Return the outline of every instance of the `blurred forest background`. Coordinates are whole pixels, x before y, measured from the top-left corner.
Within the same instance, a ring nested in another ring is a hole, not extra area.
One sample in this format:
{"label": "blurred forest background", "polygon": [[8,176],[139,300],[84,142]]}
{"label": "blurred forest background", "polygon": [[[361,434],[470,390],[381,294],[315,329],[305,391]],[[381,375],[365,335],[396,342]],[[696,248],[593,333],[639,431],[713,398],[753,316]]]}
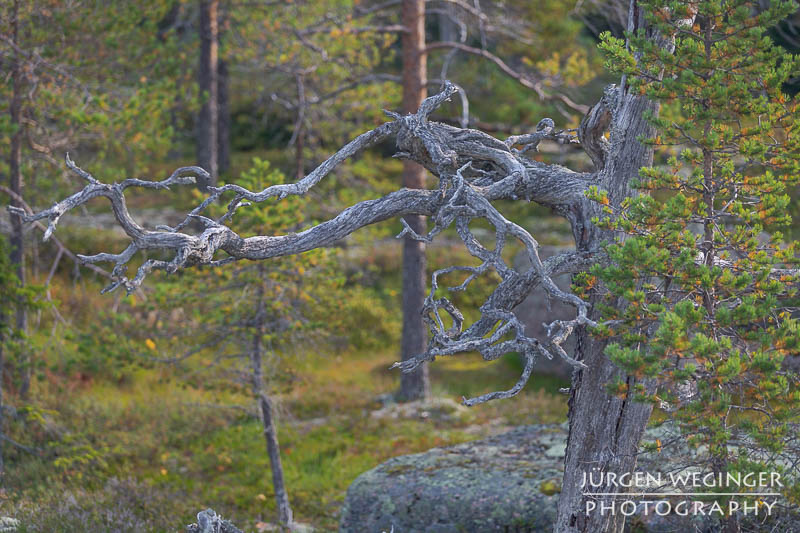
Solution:
{"label": "blurred forest background", "polygon": [[[79,266],[75,255],[122,250],[127,242],[103,200],[64,217],[58,234],[42,244],[43,225],[22,226],[3,210],[0,220],[0,310],[2,362],[0,515],[20,517],[25,531],[173,531],[190,522],[197,511],[210,506],[245,529],[267,530],[279,517],[262,427],[264,402],[276,418],[285,480],[295,519],[324,531],[335,530],[345,490],[356,476],[390,457],[472,439],[518,424],[565,421],[564,373],[538,374],[517,399],[465,409],[459,398],[507,388],[516,381],[521,365],[513,355],[489,365],[477,357],[441,361],[431,366],[432,400],[405,407],[392,402],[400,376],[387,368],[400,357],[400,223],[392,220],[358,233],[331,248],[281,260],[152,276],[138,292],[101,294],[110,272]],[[401,110],[403,93],[400,1],[363,0],[289,1],[143,0],[139,1],[3,0],[0,15],[0,204],[39,209],[80,189],[83,180],[64,165],[65,154],[104,183],[131,177],[161,180],[179,166],[203,165],[219,183],[239,183],[253,190],[300,178],[353,137],[385,121],[382,109]],[[600,31],[622,34],[627,4],[610,0],[433,0],[424,2],[428,93],[436,92],[446,77],[461,87],[460,96],[437,113],[436,120],[482,129],[500,137],[534,131],[540,119],[551,116],[558,129],[574,128],[613,77],[604,73],[596,45]],[[305,197],[246,208],[232,222],[244,235],[285,233],[328,219],[350,204],[400,188],[402,167],[388,142],[349,162]],[[137,192],[128,197],[131,211],[145,227],[178,223],[204,196],[197,188],[187,187],[159,193]],[[570,244],[568,225],[537,206],[507,205],[504,214],[531,230],[548,254]],[[537,158],[588,170],[591,162],[572,147],[544,142]],[[464,259],[466,251],[447,235],[427,250],[430,270]],[[774,30],[775,41],[800,52],[800,14]],[[532,302],[524,307],[535,327],[549,311]],[[461,297],[481,301],[481,290]]]}

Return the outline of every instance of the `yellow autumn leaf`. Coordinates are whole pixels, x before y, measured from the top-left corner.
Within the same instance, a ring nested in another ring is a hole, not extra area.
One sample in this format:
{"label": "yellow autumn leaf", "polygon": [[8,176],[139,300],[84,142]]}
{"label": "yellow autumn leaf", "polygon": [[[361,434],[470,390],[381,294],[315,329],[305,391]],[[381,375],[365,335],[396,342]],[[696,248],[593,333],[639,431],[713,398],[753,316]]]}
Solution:
{"label": "yellow autumn leaf", "polygon": [[267,499],[265,495],[260,493],[256,497],[257,499],[262,501],[266,501],[266,499]]}
{"label": "yellow autumn leaf", "polygon": [[161,471],[161,475],[166,476],[167,474],[167,469],[165,468],[161,468],[160,473]]}
{"label": "yellow autumn leaf", "polygon": [[153,351],[157,350],[156,349],[156,345],[154,341],[152,339],[148,338],[145,341],[145,346],[146,344],[147,348]]}

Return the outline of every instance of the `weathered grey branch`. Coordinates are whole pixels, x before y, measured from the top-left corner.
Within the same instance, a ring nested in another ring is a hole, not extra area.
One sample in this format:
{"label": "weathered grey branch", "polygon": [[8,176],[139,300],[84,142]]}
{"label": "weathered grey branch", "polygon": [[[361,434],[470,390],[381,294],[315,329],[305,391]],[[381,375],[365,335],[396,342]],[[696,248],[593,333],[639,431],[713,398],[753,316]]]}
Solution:
{"label": "weathered grey branch", "polygon": [[[79,258],[58,239],[51,235],[50,239],[58,247],[58,257],[65,256],[76,263],[80,262]],[[18,202],[29,216],[34,213],[32,209],[22,197],[7,187],[0,185],[0,191],[8,195]],[[111,278],[111,273],[101,268],[94,265],[86,265],[90,270],[107,278]],[[44,233],[49,228],[37,220],[33,224]],[[59,260],[55,260],[51,268],[51,273],[48,277],[45,285],[49,284],[52,277],[52,272],[57,266]]]}
{"label": "weathered grey branch", "polygon": [[542,80],[533,80],[524,74],[515,70],[499,57],[485,49],[481,48],[476,48],[463,43],[449,41],[433,43],[427,46],[426,51],[432,51],[438,49],[457,49],[464,52],[484,58],[492,62],[505,74],[518,82],[525,87],[534,91],[542,99],[556,98],[560,100],[569,107],[574,110],[585,114],[589,109],[586,105],[577,104],[568,97],[562,94],[550,95],[544,90]]}
{"label": "weathered grey branch", "polygon": [[[503,217],[497,209],[465,179],[464,174],[471,165],[467,163],[456,171],[449,185],[454,191],[439,209],[434,219],[435,226],[426,236],[418,235],[407,224],[400,236],[408,234],[416,239],[430,242],[435,235],[454,223],[458,233],[470,254],[483,262],[478,267],[456,266],[438,270],[433,273],[430,293],[423,304],[423,313],[431,331],[431,336],[427,352],[414,359],[393,364],[405,372],[410,372],[425,361],[433,361],[437,355],[452,355],[463,352],[477,351],[487,360],[493,360],[511,351],[519,352],[526,360],[526,367],[518,383],[509,391],[495,393],[464,401],[467,406],[492,399],[513,396],[521,390],[528,378],[536,356],[540,353],[551,359],[549,348],[573,366],[583,367],[582,363],[571,358],[562,347],[563,342],[577,325],[597,326],[587,316],[589,305],[574,295],[565,293],[556,286],[538,254],[538,243],[527,231]],[[502,253],[508,238],[516,239],[524,246],[533,273],[548,295],[576,307],[577,317],[569,321],[556,321],[547,325],[548,337],[545,342],[525,336],[523,326],[503,300],[498,307],[484,304],[481,309],[482,317],[491,324],[492,333],[487,337],[485,331],[462,335],[463,315],[447,297],[436,298],[440,276],[458,271],[470,273],[460,285],[450,287],[450,291],[464,291],[475,278],[492,268],[504,281],[518,278],[519,274],[505,264]],[[495,250],[488,250],[473,236],[468,224],[474,218],[484,218],[495,227]],[[442,312],[446,312],[452,322],[452,327],[446,327]]]}
{"label": "weathered grey branch", "polygon": [[[138,287],[152,270],[174,271],[195,265],[218,264],[244,259],[259,260],[295,254],[330,245],[362,227],[394,217],[415,214],[430,216],[435,225],[427,235],[418,235],[407,226],[401,234],[428,241],[452,224],[470,254],[482,261],[479,267],[453,267],[433,273],[431,292],[422,309],[433,334],[427,352],[401,366],[406,372],[427,359],[469,351],[479,351],[488,361],[510,351],[519,351],[526,359],[526,369],[515,387],[505,392],[494,393],[466,401],[468,405],[515,394],[524,386],[537,355],[552,357],[552,351],[575,366],[582,366],[563,350],[562,344],[577,325],[595,325],[588,317],[588,304],[574,295],[561,291],[552,281],[552,275],[586,266],[586,253],[540,260],[537,241],[526,230],[505,218],[490,202],[502,199],[527,199],[562,210],[581,210],[586,203],[585,190],[598,182],[597,174],[577,173],[563,167],[536,162],[523,156],[524,150],[536,147],[544,137],[574,142],[571,136],[556,132],[552,119],[543,119],[534,133],[502,141],[477,130],[459,128],[427,120],[430,114],[457,92],[456,86],[446,82],[442,91],[424,100],[416,113],[405,115],[387,112],[392,120],[355,138],[300,181],[251,191],[234,184],[210,188],[209,196],[175,227],[161,226],[149,231],[137,223],[127,210],[123,191],[130,187],[161,189],[194,182],[196,177],[205,178],[208,174],[198,166],[178,169],[169,178],[156,182],[130,178],[114,184],[103,183],[67,158],[67,166],[88,182],[84,189],[38,213],[29,214],[15,208],[9,208],[26,222],[48,219],[45,240],[51,236],[63,213],[102,195],[110,200],[116,219],[132,242],[121,252],[78,257],[85,263],[111,262],[115,264],[109,291],[123,285],[129,292]],[[304,195],[351,156],[393,135],[396,139],[398,157],[414,160],[429,169],[439,180],[438,190],[401,189],[378,199],[363,201],[344,210],[334,218],[300,232],[273,236],[266,235],[243,238],[224,224],[250,202],[278,201],[289,195]],[[434,298],[440,276],[458,271],[469,273],[467,279],[451,290],[466,290],[472,280],[490,270],[497,272],[503,280],[481,309],[482,319],[462,332],[463,315],[447,298]],[[547,339],[530,339],[511,310],[535,285],[541,285],[549,296],[576,307],[575,319],[549,323]],[[506,240],[517,240],[525,249],[531,267],[521,274],[504,263],[502,253]],[[495,227],[496,249],[486,249],[471,233],[469,222],[482,217]],[[131,280],[126,275],[128,262],[141,250],[162,250],[175,254],[171,260],[147,259]],[[227,193],[234,194],[225,214],[216,221],[203,215],[204,209]],[[193,220],[203,227],[196,235],[181,231]],[[454,325],[446,327],[442,313],[448,314]],[[513,148],[514,144],[526,145],[521,151]]]}

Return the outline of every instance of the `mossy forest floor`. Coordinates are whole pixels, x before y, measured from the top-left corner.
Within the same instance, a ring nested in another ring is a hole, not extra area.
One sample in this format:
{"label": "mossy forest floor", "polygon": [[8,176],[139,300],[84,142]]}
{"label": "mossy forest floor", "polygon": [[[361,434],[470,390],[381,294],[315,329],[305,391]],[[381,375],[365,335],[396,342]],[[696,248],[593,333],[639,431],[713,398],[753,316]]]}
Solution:
{"label": "mossy forest floor", "polygon": [[[39,417],[39,432],[67,433],[52,436],[66,452],[62,459],[42,450],[47,459],[5,446],[10,456],[2,499],[2,515],[19,517],[23,531],[71,532],[86,531],[181,531],[198,510],[210,507],[249,531],[265,531],[276,518],[269,465],[259,422],[245,411],[252,408],[247,398],[223,391],[189,388],[172,378],[170,368],[138,369],[114,382],[77,375],[66,378],[49,375],[32,390],[42,408],[29,416]],[[388,368],[398,355],[392,350],[375,353],[302,354],[298,382],[279,397],[280,411],[279,435],[288,488],[296,519],[323,531],[335,531],[347,487],[358,475],[390,457],[466,441],[519,424],[564,421],[567,400],[557,389],[565,384],[553,378],[535,377],[517,398],[472,408],[454,407],[463,395],[474,395],[511,386],[518,377],[518,366],[510,359],[487,364],[478,358],[439,360],[431,367],[435,397],[453,400],[432,408],[411,409],[406,413],[381,401],[396,388],[399,376]]]}

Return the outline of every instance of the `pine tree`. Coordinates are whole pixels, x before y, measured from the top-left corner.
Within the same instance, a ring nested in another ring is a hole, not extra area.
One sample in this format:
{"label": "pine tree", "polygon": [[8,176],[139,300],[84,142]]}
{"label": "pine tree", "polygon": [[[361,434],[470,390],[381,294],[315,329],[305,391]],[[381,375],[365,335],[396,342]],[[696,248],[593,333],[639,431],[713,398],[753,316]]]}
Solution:
{"label": "pine tree", "polygon": [[18,328],[14,315],[21,310],[26,311],[44,308],[41,299],[41,287],[33,285],[23,286],[17,276],[17,266],[13,262],[8,251],[9,247],[8,242],[4,236],[0,234],[0,293],[2,297],[0,301],[0,479],[4,475],[6,458],[3,444],[7,439],[5,416],[7,401],[7,383],[18,389],[21,384],[19,380],[8,379],[6,367],[17,364],[24,349],[25,331]]}
{"label": "pine tree", "polygon": [[[800,126],[797,99],[791,100],[781,86],[800,69],[799,60],[773,45],[765,31],[796,9],[794,2],[774,2],[760,13],[753,1],[710,0],[691,4],[658,0],[643,3],[651,23],[662,36],[675,36],[674,54],[639,33],[630,37],[630,47],[606,34],[602,40],[609,67],[630,77],[632,90],[662,104],[662,115],[648,117],[658,134],[644,141],[666,156],[665,164],[641,169],[635,195],[616,209],[606,206],[606,218],[596,223],[621,232],[624,238],[607,246],[609,263],[596,266],[579,280],[583,291],[605,294],[604,324],[595,330],[596,337],[612,340],[605,353],[629,375],[655,380],[656,386],[629,391],[625,380],[609,384],[610,393],[624,395],[632,393],[669,411],[710,472],[781,471],[779,460],[789,440],[798,434],[799,377],[783,370],[784,359],[800,354],[797,242],[787,241],[779,230],[789,223],[787,188],[797,183],[800,172]],[[738,531],[737,516],[727,517],[726,531]],[[602,204],[608,204],[606,194],[595,189],[590,195]],[[692,26],[678,23],[689,18],[694,8],[697,16]],[[788,501],[797,505],[796,489]]]}
{"label": "pine tree", "polygon": [[[229,269],[207,269],[173,282],[166,281],[157,287],[155,300],[165,317],[175,313],[187,320],[166,325],[158,344],[166,351],[176,350],[175,366],[184,371],[189,383],[201,382],[203,388],[221,388],[239,390],[252,398],[261,424],[271,468],[272,485],[278,520],[286,529],[293,525],[293,514],[281,459],[277,427],[278,417],[276,395],[294,379],[293,372],[302,351],[323,334],[318,308],[328,309],[332,296],[340,286],[341,278],[333,273],[332,251],[315,250],[301,256],[282,259],[275,262],[239,264]],[[285,203],[252,206],[235,219],[235,225],[248,232],[289,231],[297,229],[309,204],[307,199],[293,198]],[[237,183],[259,188],[286,181],[286,177],[266,161],[255,159],[252,167],[237,179]],[[217,206],[219,217],[225,212],[223,206]],[[203,356],[203,362],[194,361]]]}

